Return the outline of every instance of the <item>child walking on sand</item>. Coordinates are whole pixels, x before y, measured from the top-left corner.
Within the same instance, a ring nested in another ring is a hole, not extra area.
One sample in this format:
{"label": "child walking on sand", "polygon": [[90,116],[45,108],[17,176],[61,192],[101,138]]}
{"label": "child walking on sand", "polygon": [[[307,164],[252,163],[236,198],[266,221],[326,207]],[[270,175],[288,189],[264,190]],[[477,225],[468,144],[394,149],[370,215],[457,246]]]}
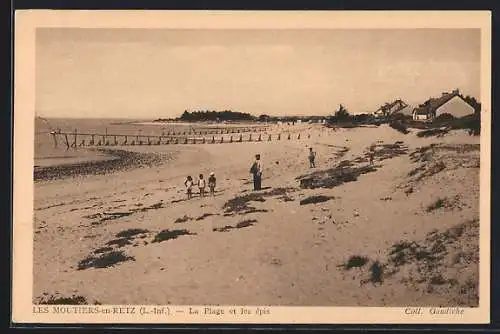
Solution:
{"label": "child walking on sand", "polygon": [[206,184],[205,180],[202,173],[201,175],[200,173],[198,181],[198,186],[200,194],[200,197],[204,197],[205,196],[205,192]]}
{"label": "child walking on sand", "polygon": [[194,183],[192,177],[188,175],[184,183],[186,187],[187,193],[188,200],[192,198],[192,188]]}
{"label": "child walking on sand", "polygon": [[215,196],[216,178],[214,172],[211,172],[208,181],[208,185],[210,190],[210,194],[211,196]]}

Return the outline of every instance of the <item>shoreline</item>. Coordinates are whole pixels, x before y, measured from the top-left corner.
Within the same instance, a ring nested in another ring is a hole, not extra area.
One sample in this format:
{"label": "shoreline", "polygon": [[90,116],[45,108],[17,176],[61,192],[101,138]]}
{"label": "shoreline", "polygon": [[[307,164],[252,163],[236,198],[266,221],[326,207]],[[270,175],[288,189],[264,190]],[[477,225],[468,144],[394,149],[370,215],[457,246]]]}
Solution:
{"label": "shoreline", "polygon": [[132,122],[128,124],[137,125],[143,125],[166,126],[170,125],[191,126],[200,126],[198,125],[207,126],[234,127],[242,126],[249,127],[247,126],[256,127],[273,125],[277,125],[273,123],[267,123],[263,122],[263,123],[252,121],[246,121],[224,122],[202,121],[186,122],[188,121],[156,121],[146,121]]}
{"label": "shoreline", "polygon": [[162,164],[165,160],[166,156],[165,154],[150,152],[145,153],[129,151],[121,149],[95,149],[96,152],[105,154],[104,159],[94,158],[82,162],[78,162],[36,167],[34,169],[34,182],[58,180],[76,176],[95,175],[99,175],[136,168],[143,166],[149,167]]}

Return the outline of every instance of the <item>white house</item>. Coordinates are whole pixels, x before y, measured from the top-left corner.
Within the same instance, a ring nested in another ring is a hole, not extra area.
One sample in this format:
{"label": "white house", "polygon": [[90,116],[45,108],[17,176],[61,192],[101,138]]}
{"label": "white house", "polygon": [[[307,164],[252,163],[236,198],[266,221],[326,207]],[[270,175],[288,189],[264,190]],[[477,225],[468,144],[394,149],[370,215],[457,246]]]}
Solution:
{"label": "white house", "polygon": [[442,93],[441,97],[437,98],[430,98],[418,107],[413,110],[413,120],[429,120],[444,114],[450,114],[457,118],[463,117],[474,113],[475,112],[474,108],[464,100],[457,89],[449,93]]}
{"label": "white house", "polygon": [[430,119],[430,115],[425,112],[420,112],[414,111],[413,116],[413,120],[426,120]]}
{"label": "white house", "polygon": [[450,114],[458,118],[466,116],[474,113],[474,108],[469,104],[460,96],[454,96],[449,100],[436,109],[436,117],[445,113]]}

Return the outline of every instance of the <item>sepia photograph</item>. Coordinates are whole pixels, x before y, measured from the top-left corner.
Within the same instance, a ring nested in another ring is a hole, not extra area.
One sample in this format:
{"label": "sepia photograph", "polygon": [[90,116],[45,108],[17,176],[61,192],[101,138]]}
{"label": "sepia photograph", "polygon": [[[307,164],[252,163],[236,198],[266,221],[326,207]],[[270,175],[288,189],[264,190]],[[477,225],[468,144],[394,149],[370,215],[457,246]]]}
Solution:
{"label": "sepia photograph", "polygon": [[[66,24],[72,17],[51,13],[52,24],[32,25],[30,55],[20,72],[29,72],[25,92],[13,119],[24,144],[14,150],[28,161],[23,167],[32,179],[21,176],[32,194],[16,189],[14,216],[23,211],[21,220],[14,220],[15,260],[31,278],[22,288],[31,317],[106,313],[106,305],[125,305],[108,309],[111,314],[139,313],[139,308],[128,311],[126,305],[148,305],[146,314],[171,313],[226,319],[235,305],[233,316],[271,317],[274,307],[329,308],[330,315],[337,308],[399,308],[398,315],[414,322],[425,316],[454,321],[470,309],[489,311],[489,267],[489,222],[489,194],[489,146],[490,88],[484,62],[489,59],[488,31],[480,26],[413,26],[405,15],[407,26],[352,24],[310,18],[310,26],[279,23],[250,26],[243,14],[242,25],[210,24],[224,21],[223,15],[197,14],[208,19],[208,24],[134,25],[130,15],[122,20],[130,25],[92,25],[92,14],[85,15],[89,25]],[[489,28],[489,15],[478,16],[483,25]],[[364,15],[383,22],[384,13]],[[467,22],[450,16],[452,23]],[[174,311],[174,306],[185,307],[185,311]]]}

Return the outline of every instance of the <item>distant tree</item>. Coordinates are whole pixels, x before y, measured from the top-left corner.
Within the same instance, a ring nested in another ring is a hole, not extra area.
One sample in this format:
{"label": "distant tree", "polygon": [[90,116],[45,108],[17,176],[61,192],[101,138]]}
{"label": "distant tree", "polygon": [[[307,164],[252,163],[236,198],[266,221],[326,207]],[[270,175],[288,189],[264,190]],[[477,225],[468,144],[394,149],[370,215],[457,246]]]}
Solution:
{"label": "distant tree", "polygon": [[270,120],[270,116],[266,114],[263,114],[259,116],[258,119],[261,122],[265,122]]}
{"label": "distant tree", "polygon": [[476,98],[466,95],[468,96],[464,96],[466,97],[461,96],[464,100],[474,108],[475,112],[475,113],[479,113],[481,110],[481,104],[480,102],[476,100]]}
{"label": "distant tree", "polygon": [[190,114],[186,109],[182,115],[181,115],[180,119],[183,120],[187,120],[185,121],[189,120],[191,115]]}
{"label": "distant tree", "polygon": [[412,116],[410,115],[406,115],[399,112],[395,112],[397,113],[393,113],[387,116],[386,119],[388,121],[400,121],[404,123],[412,120]]}
{"label": "distant tree", "polygon": [[256,118],[250,114],[239,112],[235,112],[227,110],[221,112],[217,111],[212,111],[208,110],[202,111],[197,110],[190,113],[186,109],[179,119],[186,121],[208,121],[241,120],[255,120]]}
{"label": "distant tree", "polygon": [[388,116],[390,112],[391,104],[390,102],[385,102],[383,106],[381,106],[380,110],[382,111],[384,116]]}
{"label": "distant tree", "polygon": [[433,119],[432,123],[437,124],[446,124],[451,122],[455,120],[456,119],[452,114],[446,113],[444,113],[438,116]]}
{"label": "distant tree", "polygon": [[341,104],[340,104],[338,109],[335,111],[334,115],[330,117],[329,122],[332,123],[344,122],[349,120],[350,118],[350,116],[347,109]]}
{"label": "distant tree", "polygon": [[373,115],[364,113],[362,114],[357,114],[350,117],[355,123],[364,123],[369,122],[373,120]]}

